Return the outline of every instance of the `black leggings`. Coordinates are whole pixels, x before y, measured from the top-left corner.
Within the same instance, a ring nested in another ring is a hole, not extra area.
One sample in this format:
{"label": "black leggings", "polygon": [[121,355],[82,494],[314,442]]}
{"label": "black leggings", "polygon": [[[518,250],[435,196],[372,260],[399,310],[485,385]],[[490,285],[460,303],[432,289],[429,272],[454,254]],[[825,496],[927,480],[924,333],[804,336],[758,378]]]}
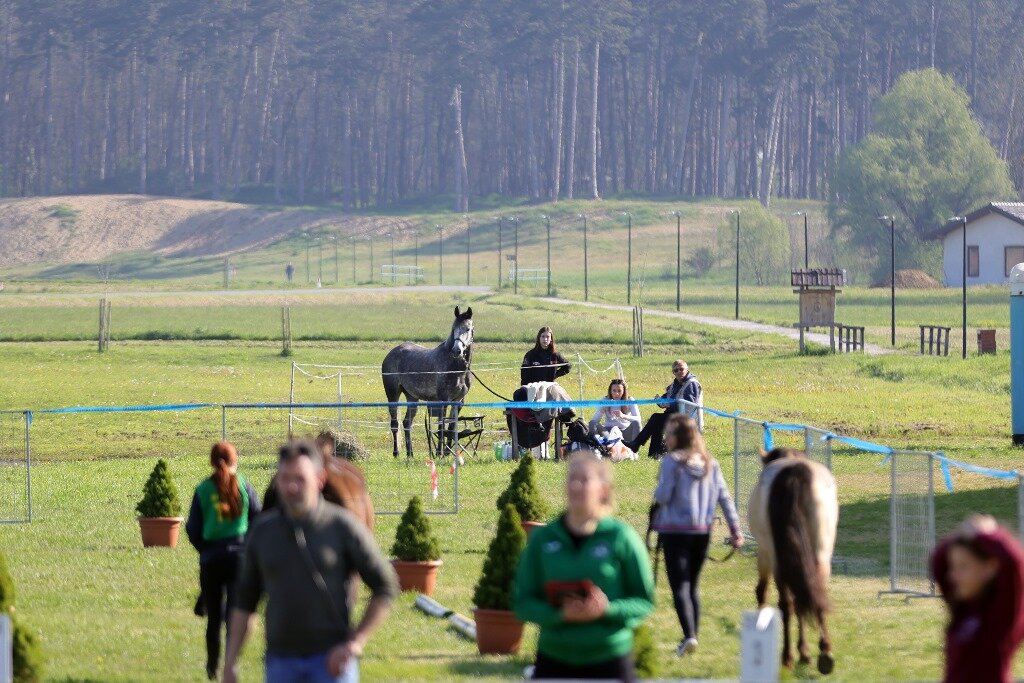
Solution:
{"label": "black leggings", "polygon": [[538,652],[536,656],[535,668],[531,678],[540,680],[563,679],[616,680],[631,683],[636,680],[634,663],[631,655],[625,655],[621,657],[591,664],[581,665],[571,665],[552,658]]}
{"label": "black leggings", "polygon": [[649,439],[651,443],[648,453],[649,456],[653,458],[659,457],[664,451],[663,440],[663,432],[667,420],[668,414],[664,412],[653,413],[635,439],[634,444],[638,447],[634,450],[639,450]]}
{"label": "black leggings", "polygon": [[710,535],[706,533],[698,534],[667,533],[660,535],[664,551],[666,571],[678,619],[685,638],[696,638],[699,628],[700,606],[698,591],[699,576],[706,557]]}
{"label": "black leggings", "polygon": [[220,633],[234,604],[235,598],[235,584],[241,561],[241,555],[231,555],[226,557],[210,561],[200,565],[200,584],[202,596],[206,609],[207,622],[206,631],[207,670],[215,670],[219,662],[221,643]]}

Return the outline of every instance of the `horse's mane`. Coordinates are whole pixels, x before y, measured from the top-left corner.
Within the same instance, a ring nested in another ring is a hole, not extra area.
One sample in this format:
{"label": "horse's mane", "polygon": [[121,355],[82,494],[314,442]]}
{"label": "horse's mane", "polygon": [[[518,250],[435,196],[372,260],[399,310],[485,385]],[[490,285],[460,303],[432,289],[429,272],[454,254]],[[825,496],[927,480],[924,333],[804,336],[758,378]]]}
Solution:
{"label": "horse's mane", "polygon": [[766,453],[761,450],[762,464],[766,466],[775,461],[790,457],[797,458],[806,458],[806,454],[802,451],[790,448],[776,447]]}

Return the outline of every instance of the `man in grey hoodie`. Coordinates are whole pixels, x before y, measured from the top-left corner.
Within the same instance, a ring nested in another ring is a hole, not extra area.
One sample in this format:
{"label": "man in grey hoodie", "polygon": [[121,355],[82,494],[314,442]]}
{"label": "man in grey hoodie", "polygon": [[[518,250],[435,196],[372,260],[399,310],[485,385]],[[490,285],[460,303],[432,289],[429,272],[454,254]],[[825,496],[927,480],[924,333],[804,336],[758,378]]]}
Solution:
{"label": "man in grey hoodie", "polygon": [[666,570],[676,611],[684,637],[677,649],[677,655],[682,656],[696,650],[700,607],[698,588],[699,577],[706,556],[717,505],[721,507],[730,530],[732,544],[738,548],[743,542],[737,513],[718,463],[707,451],[696,422],[691,418],[679,413],[669,416],[665,431],[666,454],[662,456],[654,498],[658,506],[653,522],[653,529],[657,531],[664,550]]}
{"label": "man in grey hoodie", "polygon": [[703,392],[701,384],[695,375],[689,371],[687,363],[682,359],[674,361],[672,368],[674,381],[666,387],[666,392],[657,398],[665,399],[667,403],[658,403],[664,408],[663,412],[653,414],[638,435],[632,440],[623,443],[636,453],[650,439],[649,457],[657,458],[665,451],[662,436],[667,418],[679,410],[678,400],[685,401],[682,413],[696,420],[699,431],[703,433]]}

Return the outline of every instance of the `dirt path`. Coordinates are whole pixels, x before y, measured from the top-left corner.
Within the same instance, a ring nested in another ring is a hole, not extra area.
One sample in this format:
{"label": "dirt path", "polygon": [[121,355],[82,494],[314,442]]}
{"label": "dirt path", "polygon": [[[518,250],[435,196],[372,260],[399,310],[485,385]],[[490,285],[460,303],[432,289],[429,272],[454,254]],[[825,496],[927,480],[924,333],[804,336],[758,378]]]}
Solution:
{"label": "dirt path", "polygon": [[[704,325],[734,330],[770,334],[782,335],[795,341],[799,341],[799,329],[789,328],[742,320],[733,320],[707,316],[645,308],[643,314],[658,317],[683,320]],[[601,309],[628,312],[632,310],[630,306],[596,303],[554,298],[547,300],[556,303],[575,305]],[[829,335],[822,333],[807,332],[804,337],[808,341],[825,346],[829,346]],[[895,352],[891,349],[885,348],[875,344],[865,343],[865,353],[869,355],[886,355]]]}

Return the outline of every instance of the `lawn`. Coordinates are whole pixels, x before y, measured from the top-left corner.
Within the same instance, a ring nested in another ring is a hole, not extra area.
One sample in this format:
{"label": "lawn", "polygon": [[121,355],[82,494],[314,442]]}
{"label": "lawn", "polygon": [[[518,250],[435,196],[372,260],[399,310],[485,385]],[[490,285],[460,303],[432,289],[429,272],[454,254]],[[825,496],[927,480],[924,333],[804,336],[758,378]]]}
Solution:
{"label": "lawn", "polygon": [[[202,671],[202,623],[190,614],[196,588],[196,555],[186,543],[173,551],[141,550],[132,510],[156,456],[167,456],[183,499],[206,473],[207,446],[221,434],[221,410],[207,408],[193,411],[65,415],[34,413],[33,524],[0,526],[0,543],[17,586],[17,610],[41,635],[49,663],[48,678],[60,681],[182,681],[198,679]],[[792,341],[649,319],[647,357],[629,358],[630,324],[628,313],[554,309],[543,301],[501,295],[458,299],[473,305],[478,331],[475,365],[486,383],[502,394],[517,384],[516,366],[539,324],[552,323],[562,350],[575,362],[577,352],[594,367],[583,372],[585,396],[600,397],[612,373],[606,370],[618,356],[634,396],[646,398],[663,390],[672,358],[685,357],[704,384],[708,406],[781,422],[802,422],[902,448],[935,449],[980,465],[1016,468],[1020,453],[1009,447],[1008,354],[967,359],[797,355]],[[59,406],[286,401],[290,390],[290,363],[375,366],[389,347],[404,338],[435,339],[446,333],[455,297],[440,295],[404,299],[364,295],[347,304],[322,304],[301,323],[310,340],[297,341],[293,358],[281,358],[277,342],[258,340],[249,322],[260,308],[153,307],[152,317],[179,315],[179,326],[223,320],[223,329],[249,330],[243,340],[115,341],[107,354],[97,354],[90,342],[9,342],[0,347],[1,408],[36,409]],[[831,585],[838,678],[859,680],[934,679],[940,674],[942,610],[937,600],[904,602],[876,595],[888,586],[888,473],[879,456],[837,448],[834,459],[842,506],[835,578]],[[523,652],[515,658],[477,657],[474,645],[412,608],[412,596],[404,596],[368,650],[362,667],[367,680],[515,678],[532,656],[535,631],[529,630]],[[753,558],[742,554],[727,564],[709,566],[703,582],[704,612],[700,651],[683,662],[671,656],[679,635],[663,575],[659,579],[658,607],[652,619],[663,677],[727,678],[737,676],[740,613],[753,605]],[[493,502],[512,468],[490,456],[492,442],[503,437],[498,414],[489,411],[484,445],[459,473],[459,514],[433,516],[445,558],[436,598],[465,615],[470,613],[472,592],[497,515]],[[393,463],[382,409],[346,410],[342,419],[373,451],[366,465],[375,499],[397,509],[406,495],[425,491],[430,479],[424,463]],[[231,410],[226,415],[227,434],[243,449],[243,469],[261,489],[272,474],[271,450],[287,430],[287,410]],[[971,510],[990,510],[1015,525],[1013,491],[996,481],[954,472],[955,494],[938,494],[939,532],[944,532]],[[642,531],[657,464],[644,459],[615,466],[617,512]],[[341,380],[344,400],[382,400],[378,376],[372,368],[350,370]],[[726,419],[708,419],[707,439],[731,478],[732,426]],[[16,458],[23,433],[20,415],[0,415],[0,454]],[[301,380],[295,395],[299,401],[334,401],[338,378]],[[555,507],[563,498],[564,465],[542,462],[542,487]],[[381,515],[375,533],[383,548],[390,547],[398,517]],[[258,632],[246,652],[245,670],[255,679],[262,649]],[[452,475],[442,466],[438,510],[452,505]],[[336,322],[336,342],[317,337],[315,323],[330,315]],[[475,384],[467,402],[498,400]],[[28,317],[34,326],[52,324],[45,309]],[[312,423],[337,417],[328,409],[309,416]],[[278,314],[269,302],[263,305],[268,321]],[[578,392],[576,371],[566,385]]]}

